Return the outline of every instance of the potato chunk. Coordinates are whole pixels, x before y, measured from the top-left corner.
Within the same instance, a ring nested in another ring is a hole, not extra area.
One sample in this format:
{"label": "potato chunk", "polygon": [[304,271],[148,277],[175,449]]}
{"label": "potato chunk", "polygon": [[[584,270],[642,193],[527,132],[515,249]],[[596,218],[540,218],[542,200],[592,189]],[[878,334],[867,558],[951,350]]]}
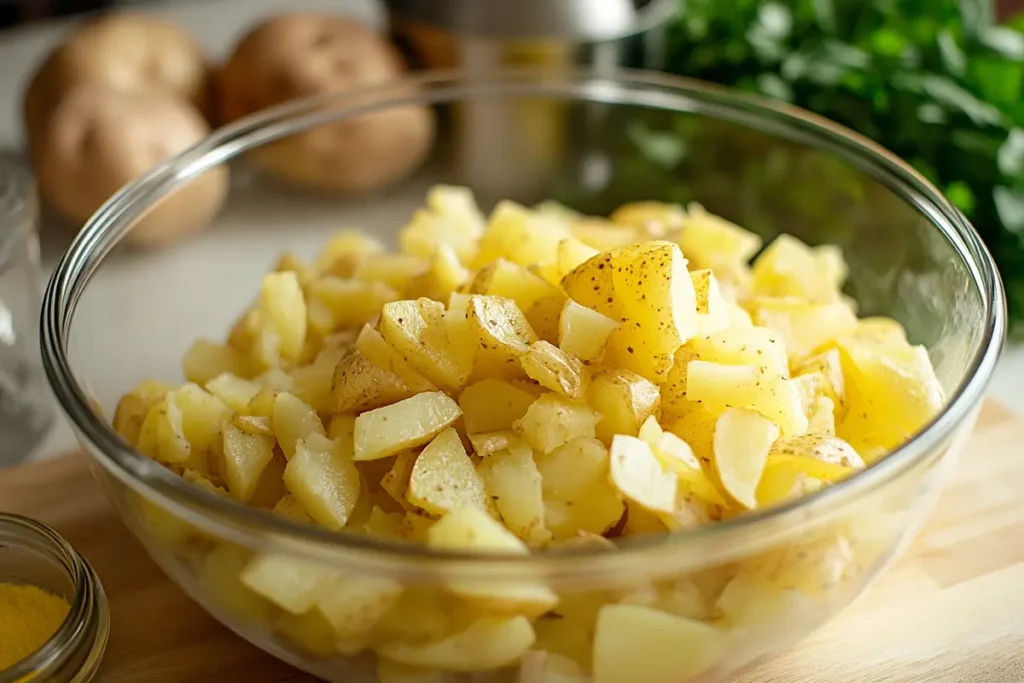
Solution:
{"label": "potato chunk", "polygon": [[223,456],[221,471],[230,493],[240,502],[247,502],[252,499],[261,476],[273,457],[276,440],[272,435],[247,433],[231,423],[224,425],[222,432],[222,448]]}
{"label": "potato chunk", "polygon": [[731,407],[742,408],[756,412],[776,422],[786,435],[802,434],[807,429],[807,418],[803,410],[799,393],[791,382],[752,365],[726,365],[697,360],[688,363],[687,398],[700,404],[718,414]]}
{"label": "potato chunk", "polygon": [[414,392],[396,375],[374,364],[356,350],[342,358],[334,370],[332,383],[333,403],[333,410],[340,413],[351,412],[357,413],[392,404],[412,396]]}
{"label": "potato chunk", "polygon": [[586,405],[572,402],[553,394],[546,394],[535,401],[529,408],[524,416],[514,424],[515,431],[523,435],[524,439],[539,453],[547,453],[577,438],[595,436],[595,425],[601,417]]}
{"label": "potato chunk", "polygon": [[647,443],[638,438],[619,434],[612,441],[610,455],[610,478],[612,483],[625,497],[652,512],[672,513],[675,507],[676,477],[671,473],[665,471]]}
{"label": "potato chunk", "polygon": [[486,494],[484,485],[465,451],[458,433],[450,428],[441,432],[417,457],[411,473],[406,496],[410,503],[432,515],[439,516],[465,506],[482,508],[486,506]]}
{"label": "potato chunk", "polygon": [[612,333],[619,327],[619,322],[581,305],[569,299],[563,306],[559,321],[559,348],[587,364],[599,362],[602,358]]}
{"label": "potato chunk", "polygon": [[516,420],[522,418],[531,404],[536,400],[536,396],[508,382],[494,379],[486,379],[466,387],[459,397],[459,405],[462,410],[466,431],[471,434],[510,429]]}
{"label": "potato chunk", "polygon": [[295,451],[284,472],[284,482],[289,491],[315,521],[332,530],[339,530],[345,526],[358,501],[361,487],[360,475],[350,455],[345,453],[341,444],[318,434],[312,434],[297,443]]}
{"label": "potato chunk", "polygon": [[759,414],[739,408],[729,408],[720,417],[716,425],[714,437],[714,454],[716,471],[724,487],[733,499],[745,507],[756,508],[757,502],[755,494],[770,450],[780,433],[777,425]]}
{"label": "potato chunk", "polygon": [[597,412],[603,416],[597,427],[597,436],[609,444],[615,434],[634,436],[638,433],[640,426],[649,415],[660,415],[661,398],[658,387],[642,376],[621,368],[611,368],[593,378],[588,395],[588,400]]}
{"label": "potato chunk", "polygon": [[355,460],[360,461],[373,460],[388,457],[428,442],[461,416],[461,410],[456,402],[442,392],[429,392],[419,394],[391,405],[363,413],[356,418],[354,430]]}
{"label": "potato chunk", "polygon": [[457,347],[449,336],[447,327],[444,322],[444,307],[436,302],[425,300],[411,301],[392,301],[381,308],[380,331],[386,342],[407,362],[431,382],[440,387],[450,389],[462,388],[469,376],[473,362],[473,353]]}
{"label": "potato chunk", "polygon": [[545,527],[541,476],[529,447],[520,442],[511,444],[509,448],[493,454],[477,466],[486,490],[506,527],[526,543],[537,545],[551,539],[551,534]]}
{"label": "potato chunk", "polygon": [[545,523],[558,539],[574,538],[579,532],[603,534],[621,519],[624,509],[621,495],[611,483],[609,477],[610,464],[608,449],[597,439],[584,437],[575,439],[550,453],[536,456],[536,461],[541,477],[545,506]]}
{"label": "potato chunk", "polygon": [[572,400],[580,400],[584,398],[589,382],[584,366],[579,360],[546,341],[537,341],[532,344],[526,353],[521,356],[520,362],[527,375],[546,388]]}
{"label": "potato chunk", "polygon": [[273,405],[272,422],[272,427],[283,453],[289,459],[294,455],[297,443],[301,440],[307,439],[311,434],[326,435],[323,425],[313,408],[290,393],[282,392],[276,395]]}
{"label": "potato chunk", "polygon": [[520,658],[533,644],[535,635],[529,620],[525,615],[507,618],[485,617],[471,624],[467,629],[436,642],[418,643],[388,642],[378,648],[378,654],[388,659],[408,665],[436,668],[463,672],[484,671],[508,666]]}
{"label": "potato chunk", "polygon": [[518,359],[527,352],[529,345],[538,340],[538,336],[529,324],[524,314],[511,299],[500,297],[474,295],[470,298],[467,320],[480,345],[479,355],[482,363],[498,376],[516,377],[523,374]]}

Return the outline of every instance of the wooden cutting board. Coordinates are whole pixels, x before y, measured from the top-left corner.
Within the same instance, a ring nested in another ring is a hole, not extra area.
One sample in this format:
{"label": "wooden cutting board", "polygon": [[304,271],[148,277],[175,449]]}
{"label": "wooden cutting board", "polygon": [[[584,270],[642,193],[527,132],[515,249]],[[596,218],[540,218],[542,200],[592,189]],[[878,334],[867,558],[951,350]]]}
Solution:
{"label": "wooden cutting board", "polygon": [[[903,558],[861,600],[795,649],[741,676],[735,683],[1024,683],[1024,451],[1024,420],[991,403],[984,407],[975,432],[929,523]],[[100,683],[190,683],[198,680],[225,683],[282,683],[314,680],[254,648],[216,623],[160,573],[109,507],[89,473],[85,456],[75,455],[0,473],[0,509],[29,515],[54,526],[89,559],[103,581],[111,603],[112,627],[110,643],[99,679]]]}

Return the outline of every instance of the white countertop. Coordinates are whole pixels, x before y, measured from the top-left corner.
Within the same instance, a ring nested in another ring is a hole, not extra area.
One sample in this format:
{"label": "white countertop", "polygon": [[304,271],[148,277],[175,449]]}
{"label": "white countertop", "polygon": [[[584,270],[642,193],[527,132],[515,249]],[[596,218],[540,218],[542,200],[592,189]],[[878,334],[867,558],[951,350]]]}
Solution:
{"label": "white countertop", "polygon": [[[91,307],[90,316],[97,331],[88,346],[103,350],[89,355],[99,365],[86,370],[92,389],[103,398],[122,392],[144,374],[166,375],[174,366],[164,365],[179,357],[197,333],[222,336],[224,325],[252,297],[257,280],[284,246],[300,254],[311,254],[330,231],[343,223],[357,227],[394,224],[408,216],[421,195],[347,208],[343,215],[313,203],[282,208],[252,201],[243,206],[232,206],[218,222],[217,228],[188,243],[160,253],[120,258],[99,273],[93,286],[104,306]],[[263,13],[302,8],[324,8],[344,12],[378,26],[383,16],[372,0],[309,0],[302,2],[263,0],[192,0],[157,5],[153,10],[178,21],[189,28],[215,58],[229,50],[236,36]],[[23,84],[39,60],[54,45],[69,23],[60,21],[0,34],[0,153],[21,149],[20,101]],[[991,388],[991,395],[1016,411],[1024,413],[1024,346],[1005,351]],[[51,434],[33,457],[46,457],[75,448],[75,439],[61,414]],[[45,267],[51,269],[68,241],[68,234],[44,224],[43,247]],[[144,290],[151,299],[150,311],[126,314],[124,302]],[[199,308],[185,306],[185,299],[203,300],[215,280],[217,289],[214,303]],[[154,358],[166,359],[155,372],[147,373]],[[145,317],[145,340],[139,340],[140,315]],[[187,315],[190,323],[187,329],[178,323]]]}

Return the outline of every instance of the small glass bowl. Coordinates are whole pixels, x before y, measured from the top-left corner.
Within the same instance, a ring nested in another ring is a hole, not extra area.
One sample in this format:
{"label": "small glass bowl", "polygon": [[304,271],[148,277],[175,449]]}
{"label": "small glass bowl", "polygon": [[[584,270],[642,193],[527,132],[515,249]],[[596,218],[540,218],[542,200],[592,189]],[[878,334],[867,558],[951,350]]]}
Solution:
{"label": "small glass bowl", "polygon": [[19,515],[0,513],[0,581],[35,585],[46,591],[64,598],[70,605],[68,616],[57,630],[39,650],[12,667],[0,671],[0,683],[87,683],[96,675],[107,645],[110,621],[106,594],[98,577],[86,560],[58,533],[46,525]]}

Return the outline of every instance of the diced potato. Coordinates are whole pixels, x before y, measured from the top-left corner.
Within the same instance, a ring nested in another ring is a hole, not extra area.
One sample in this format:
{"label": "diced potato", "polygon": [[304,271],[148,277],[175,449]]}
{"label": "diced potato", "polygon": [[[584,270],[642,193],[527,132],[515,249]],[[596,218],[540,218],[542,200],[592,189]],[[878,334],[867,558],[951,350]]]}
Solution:
{"label": "diced potato", "polygon": [[528,322],[537,335],[539,339],[557,345],[559,338],[561,313],[567,299],[563,293],[543,298],[534,303],[525,313]]}
{"label": "diced potato", "polygon": [[722,294],[717,280],[710,269],[690,271],[696,297],[697,321],[696,337],[704,337],[718,333],[728,327],[731,323],[727,301]]}
{"label": "diced potato", "polygon": [[713,459],[713,437],[718,415],[699,404],[695,409],[689,412],[681,418],[666,423],[666,431],[673,433],[688,444],[696,457],[706,466],[710,465]]}
{"label": "diced potato", "polygon": [[380,332],[368,325],[363,325],[355,342],[356,350],[375,365],[399,377],[412,392],[417,393],[438,390],[435,386],[399,355],[384,339]]}
{"label": "diced potato", "polygon": [[141,430],[144,422],[151,409],[163,400],[166,394],[174,388],[151,380],[147,380],[142,382],[122,397],[116,408],[112,423],[115,430],[132,445],[138,445]]}
{"label": "diced potato", "polygon": [[514,430],[497,430],[499,431],[474,433],[469,434],[468,438],[472,446],[475,455],[481,458],[486,458],[495,453],[510,448],[514,444],[522,440],[520,436]]}
{"label": "diced potato", "polygon": [[250,403],[261,390],[260,385],[252,381],[243,379],[232,375],[222,374],[207,382],[204,388],[209,392],[222,400],[232,409],[236,411],[244,411]]}
{"label": "diced potato", "polygon": [[807,411],[808,417],[808,432],[815,433],[835,435],[836,431],[836,425],[834,404],[831,399],[825,396],[817,396]]}
{"label": "diced potato", "polygon": [[650,380],[663,380],[671,367],[673,355],[680,346],[697,333],[696,293],[682,254],[677,245],[667,242],[649,242],[622,248],[615,258],[613,279],[615,295],[629,319],[617,332],[632,359],[631,368]]}
{"label": "diced potato", "polygon": [[291,390],[296,396],[319,412],[327,413],[332,411],[335,402],[333,388],[337,367],[341,361],[349,356],[359,354],[355,351],[350,352],[342,348],[324,348],[318,353],[313,362],[294,369],[291,373],[292,385]]}
{"label": "diced potato", "polygon": [[610,481],[623,496],[652,512],[672,513],[675,507],[676,477],[671,473],[665,471],[647,443],[636,437],[617,434],[612,441],[610,452]]}
{"label": "diced potato", "polygon": [[430,259],[428,269],[405,284],[405,290],[438,301],[444,301],[454,292],[463,286],[470,279],[470,272],[464,267],[455,251],[448,244],[439,244],[436,251]]}
{"label": "diced potato", "polygon": [[470,293],[496,296],[511,299],[521,311],[526,312],[539,301],[552,296],[564,298],[559,289],[525,267],[503,259],[499,259],[477,272],[470,286]]}
{"label": "diced potato", "polygon": [[264,331],[273,335],[281,358],[294,363],[299,358],[304,346],[307,330],[307,309],[304,295],[296,274],[290,271],[267,274],[263,280],[259,305],[259,323]]}
{"label": "diced potato", "polygon": [[484,267],[498,258],[504,258],[514,263],[525,266],[533,264],[555,262],[558,242],[568,236],[561,222],[548,216],[541,215],[511,201],[502,201],[494,209],[489,218],[485,232],[478,245],[479,250],[474,263],[475,268]]}
{"label": "diced potato", "polygon": [[693,678],[715,666],[725,654],[729,643],[729,633],[704,622],[666,614],[656,609],[632,605],[605,605],[599,613],[593,648],[593,683],[621,683],[625,681],[643,681],[647,683],[676,683]]}
{"label": "diced potato", "polygon": [[579,438],[548,454],[536,457],[545,501],[545,522],[557,539],[573,539],[580,533],[603,534],[615,525],[622,517],[624,510],[621,496],[609,481],[609,453],[601,442],[593,438]]}
{"label": "diced potato", "polygon": [[[282,613],[273,624],[273,631],[292,646],[308,656],[321,659],[333,658],[341,654],[342,645],[321,611],[314,609],[297,615],[289,612]],[[358,654],[360,647],[352,654]]]}
{"label": "diced potato", "polygon": [[630,227],[651,237],[662,236],[680,229],[686,218],[685,213],[679,205],[667,203],[650,201],[638,201],[624,204],[613,211],[609,217],[611,221],[620,225]]}
{"label": "diced potato", "polygon": [[395,291],[404,292],[410,282],[414,281],[429,270],[429,261],[425,258],[403,254],[381,253],[368,255],[361,259],[353,274],[353,278],[359,281],[367,283],[383,283]]}
{"label": "diced potato", "polygon": [[806,457],[822,463],[837,465],[847,470],[864,468],[865,463],[858,453],[843,439],[830,435],[808,433],[801,435],[780,439],[774,443],[771,452],[772,457],[783,456]]}
{"label": "diced potato", "polygon": [[594,376],[589,391],[589,401],[596,411],[603,416],[597,427],[597,436],[609,444],[615,434],[635,436],[643,422],[651,415],[660,416],[661,399],[658,387],[642,376],[621,368],[612,368]]}
{"label": "diced potato", "polygon": [[414,392],[396,375],[374,364],[357,350],[343,357],[334,370],[332,386],[334,412],[353,412],[358,413],[392,404],[412,396]]}
{"label": "diced potato", "polygon": [[307,439],[311,434],[326,435],[323,426],[314,409],[290,393],[281,392],[276,395],[273,405],[272,425],[282,451],[289,460],[294,455],[297,443],[301,440]]}
{"label": "diced potato", "polygon": [[187,380],[200,385],[204,385],[217,376],[225,373],[241,377],[247,377],[250,371],[248,360],[245,356],[230,346],[203,339],[197,339],[186,353],[183,360],[184,373]]}
{"label": "diced potato", "polygon": [[570,401],[554,394],[547,394],[537,399],[528,409],[525,415],[513,425],[516,432],[522,435],[535,451],[541,453],[548,453],[574,439],[582,437],[593,437],[600,416],[586,405]]}
{"label": "diced potato", "polygon": [[688,344],[700,360],[731,365],[752,365],[783,377],[789,377],[789,363],[786,350],[777,335],[767,328],[759,327],[751,327],[742,329],[727,329],[707,337],[696,337]]}
{"label": "diced potato", "polygon": [[492,379],[485,379],[465,387],[459,398],[459,405],[462,410],[466,431],[471,435],[476,433],[510,429],[514,423],[525,415],[526,411],[537,397],[505,381]]}
{"label": "diced potato", "polygon": [[276,440],[272,435],[247,434],[232,423],[224,425],[222,432],[223,444],[222,448],[223,458],[220,469],[229,491],[238,501],[247,502],[252,499],[261,476],[273,457]]}
{"label": "diced potato", "polygon": [[600,251],[574,237],[568,237],[561,240],[557,245],[556,266],[559,279],[564,278],[567,274],[580,265],[598,254]]}
{"label": "diced potato", "polygon": [[661,399],[662,416],[666,421],[680,418],[689,413],[700,406],[686,397],[688,366],[689,362],[697,358],[697,353],[692,349],[693,339],[688,344],[679,348],[674,356],[672,368],[669,372],[664,383],[660,384],[659,391]]}
{"label": "diced potato", "polygon": [[390,469],[381,480],[380,485],[394,500],[404,507],[413,509],[412,505],[408,502],[406,497],[412,472],[417,456],[414,451],[404,451],[396,457]]}
{"label": "diced potato", "polygon": [[550,540],[551,534],[545,527],[541,476],[529,447],[520,442],[513,444],[507,449],[493,454],[478,465],[478,472],[484,483],[486,492],[493,502],[505,526],[526,543],[536,545]]}
{"label": "diced potato", "polygon": [[290,494],[286,494],[276,503],[272,509],[272,513],[289,519],[293,521],[307,523],[315,522],[302,505],[295,497]]}
{"label": "diced potato", "polygon": [[446,674],[438,669],[413,666],[392,661],[378,656],[376,672],[378,683],[445,683]]}
{"label": "diced potato", "polygon": [[773,298],[756,298],[749,304],[754,323],[759,326],[767,327],[780,336],[787,351],[796,358],[808,355],[847,332],[855,328],[857,319],[847,306],[840,303],[816,304],[799,299]]}
{"label": "diced potato", "polygon": [[[704,471],[700,461],[686,442],[675,434],[662,431],[652,417],[645,422],[645,428],[641,429],[640,438],[647,442],[655,456],[665,470],[674,474],[677,478],[677,504],[680,496],[685,497],[691,493],[704,502],[713,506],[726,507],[726,502],[714,484]],[[656,430],[650,427],[652,423]]]}
{"label": "diced potato", "polygon": [[618,322],[568,299],[562,309],[559,321],[559,348],[586,364],[599,362],[603,357],[611,335],[619,326]]}
{"label": "diced potato", "polygon": [[762,241],[757,235],[738,226],[720,217],[709,213],[699,204],[691,203],[687,208],[678,240],[684,256],[698,268],[720,269],[747,263],[761,248]]}
{"label": "diced potato", "polygon": [[440,516],[462,507],[486,507],[486,493],[484,484],[465,451],[461,440],[456,430],[448,428],[441,432],[417,457],[411,473],[406,497],[410,503],[432,515]]}
{"label": "diced potato", "polygon": [[338,530],[345,526],[358,500],[361,486],[359,473],[349,455],[344,453],[341,444],[314,432],[296,444],[295,451],[284,472],[284,482],[289,491],[315,521],[332,530]]}
{"label": "diced potato", "polygon": [[247,564],[241,575],[242,583],[256,593],[269,600],[287,612],[298,615],[311,609],[334,578],[334,572],[324,565],[301,559],[279,554],[262,554],[255,557]]}
{"label": "diced potato", "polygon": [[830,399],[835,407],[841,414],[845,414],[845,382],[839,349],[832,348],[802,360],[794,366],[794,377],[811,376],[814,397],[821,395]]}
{"label": "diced potato", "polygon": [[251,552],[229,543],[220,543],[204,560],[198,576],[199,582],[205,592],[215,603],[216,607],[236,619],[240,619],[250,624],[268,624],[273,612],[272,605],[263,597],[246,586],[239,578],[251,558]]}
{"label": "diced potato", "polygon": [[780,431],[778,425],[757,413],[739,408],[728,408],[717,421],[714,437],[714,453],[715,465],[720,481],[731,497],[746,508],[757,507],[756,491],[772,444],[779,438]]}
{"label": "diced potato", "polygon": [[570,230],[573,236],[585,244],[602,251],[637,243],[639,242],[640,236],[637,231],[631,227],[620,225],[608,220],[597,218],[586,217],[573,221],[570,225]]}
{"label": "diced potato", "polygon": [[726,365],[697,360],[688,363],[687,388],[687,398],[700,404],[718,414],[731,407],[742,408],[756,412],[777,423],[785,435],[794,435],[802,433],[807,429],[807,418],[803,411],[801,399],[798,391],[790,381],[752,365]]}
{"label": "diced potato", "polygon": [[373,627],[397,601],[402,590],[401,584],[389,578],[381,577],[348,575],[338,577],[322,590],[316,605],[338,638],[345,640],[366,638]]}
{"label": "diced potato", "polygon": [[385,340],[402,358],[435,385],[450,389],[457,389],[463,386],[468,378],[473,362],[473,354],[454,349],[443,316],[443,305],[429,302],[441,308],[441,321],[436,320],[439,313],[434,306],[425,304],[421,306],[419,301],[397,301],[383,305],[381,310],[380,331]]}
{"label": "diced potato", "polygon": [[355,419],[354,436],[355,460],[362,461],[384,458],[427,443],[462,416],[458,403],[442,392],[428,392],[419,394],[394,404],[363,413]]}
{"label": "diced potato", "polygon": [[[586,669],[590,669],[592,654],[592,633],[581,625],[577,620],[564,618],[560,614],[556,617],[545,615],[535,622],[536,641],[535,649],[567,659],[579,667]],[[540,682],[547,683],[547,679],[541,678]]]}
{"label": "diced potato", "polygon": [[483,233],[484,219],[470,191],[462,187],[437,186],[428,193],[428,209],[417,211],[410,222],[400,233],[399,240],[403,253],[428,257],[436,253],[441,244],[450,246],[463,263],[470,263],[475,255],[477,241]]}
{"label": "diced potato", "polygon": [[810,247],[792,236],[784,234],[777,237],[755,260],[753,266],[754,290],[758,295],[778,297],[797,297],[805,301],[816,303],[828,303],[836,299],[847,274],[847,267],[838,248],[831,245]]}
{"label": "diced potato", "polygon": [[584,366],[579,360],[546,341],[537,341],[530,345],[529,350],[520,357],[521,364],[527,375],[538,382],[544,387],[572,400],[580,400],[584,398],[589,382]]}
{"label": "diced potato", "polygon": [[330,274],[349,279],[360,261],[364,256],[383,252],[385,248],[381,242],[361,231],[347,230],[338,233],[329,240],[316,259],[314,267],[319,274]]}
{"label": "diced potato", "polygon": [[336,330],[354,327],[366,323],[375,318],[384,304],[398,300],[400,296],[398,291],[388,285],[377,282],[365,282],[328,276],[313,281],[308,288],[308,301],[310,326],[319,333],[326,334]]}
{"label": "diced potato", "polygon": [[493,372],[501,376],[515,377],[523,374],[519,359],[538,338],[523,313],[511,299],[499,297],[474,295],[469,300],[468,322],[480,345],[479,356],[481,361]]}
{"label": "diced potato", "polygon": [[529,620],[523,616],[505,618],[484,617],[470,625],[467,629],[436,642],[415,643],[387,642],[377,649],[379,656],[408,665],[437,668],[463,672],[482,671],[499,668],[513,664],[532,646],[535,636]]}
{"label": "diced potato", "polygon": [[534,649],[524,654],[519,671],[519,683],[530,683],[535,680],[545,683],[589,683],[590,678],[579,664],[571,659],[551,652]]}
{"label": "diced potato", "polygon": [[591,309],[607,317],[617,321],[621,320],[622,308],[615,295],[615,285],[613,275],[616,264],[616,252],[606,251],[598,254],[579,265],[562,278],[561,287],[569,297],[585,308]]}

